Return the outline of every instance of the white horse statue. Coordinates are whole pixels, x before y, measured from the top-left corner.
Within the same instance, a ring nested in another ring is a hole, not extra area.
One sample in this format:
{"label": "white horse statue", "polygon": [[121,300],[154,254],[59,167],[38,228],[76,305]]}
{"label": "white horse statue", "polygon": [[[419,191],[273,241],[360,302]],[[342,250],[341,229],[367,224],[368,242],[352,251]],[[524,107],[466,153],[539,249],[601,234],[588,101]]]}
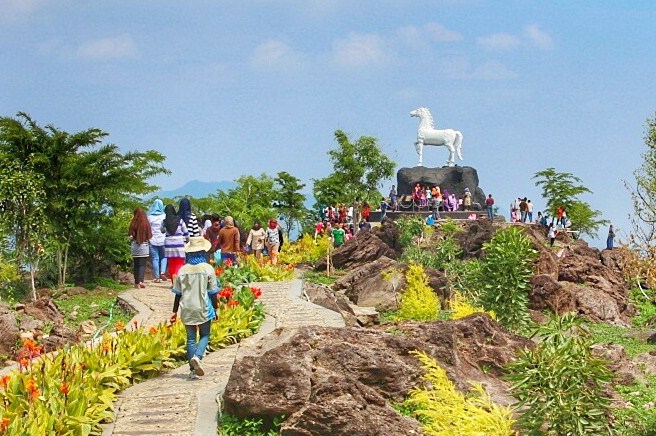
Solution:
{"label": "white horse statue", "polygon": [[455,164],[455,157],[456,153],[460,160],[463,160],[461,152],[462,142],[463,136],[461,132],[453,129],[438,130],[434,128],[433,118],[428,108],[422,107],[410,112],[410,116],[419,118],[420,122],[417,133],[417,140],[414,145],[419,156],[419,161],[418,166],[423,166],[423,145],[446,146],[450,152],[449,158],[445,164],[452,168]]}

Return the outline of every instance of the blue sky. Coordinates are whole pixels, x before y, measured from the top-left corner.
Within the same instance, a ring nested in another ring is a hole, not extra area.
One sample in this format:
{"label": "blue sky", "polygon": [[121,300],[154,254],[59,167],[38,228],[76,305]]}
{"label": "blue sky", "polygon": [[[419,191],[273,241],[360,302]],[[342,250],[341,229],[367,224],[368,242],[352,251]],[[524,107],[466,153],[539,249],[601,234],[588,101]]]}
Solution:
{"label": "blue sky", "polygon": [[[656,112],[656,6],[647,1],[438,1],[255,0],[247,1],[138,1],[0,0],[0,115],[11,116],[23,110],[41,124],[51,123],[70,132],[96,126],[110,133],[109,141],[126,150],[158,149],[166,155],[171,175],[154,180],[164,189],[174,189],[193,179],[208,181],[233,180],[241,175],[288,171],[311,186],[311,179],[327,176],[332,169],[325,152],[335,147],[334,130],[343,129],[354,139],[363,135],[377,137],[384,151],[398,163],[398,168],[415,166],[418,160],[413,146],[418,122],[408,112],[421,106],[430,107],[438,127],[462,130],[464,161],[457,163],[477,168],[483,191],[493,194],[504,211],[514,197],[527,195],[539,208],[544,204],[531,178],[536,171],[551,167],[576,174],[595,194],[584,198],[622,229],[628,231],[627,214],[632,208],[622,180],[630,180],[643,152],[644,120]],[[448,154],[443,147],[428,147],[424,154],[425,166],[442,166]],[[394,180],[382,187],[385,193]]]}

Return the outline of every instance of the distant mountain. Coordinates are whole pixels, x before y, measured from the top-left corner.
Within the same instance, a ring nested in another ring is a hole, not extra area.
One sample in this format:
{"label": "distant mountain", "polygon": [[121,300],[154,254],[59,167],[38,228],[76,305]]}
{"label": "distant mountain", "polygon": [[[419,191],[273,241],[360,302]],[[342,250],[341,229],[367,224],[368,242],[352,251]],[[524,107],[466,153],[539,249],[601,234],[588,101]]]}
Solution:
{"label": "distant mountain", "polygon": [[196,180],[193,180],[176,189],[170,190],[161,190],[149,195],[148,198],[153,198],[157,197],[162,198],[172,198],[186,196],[190,196],[194,198],[203,198],[210,194],[214,194],[219,190],[223,190],[223,191],[234,188],[237,186],[233,181],[218,181],[208,182]]}

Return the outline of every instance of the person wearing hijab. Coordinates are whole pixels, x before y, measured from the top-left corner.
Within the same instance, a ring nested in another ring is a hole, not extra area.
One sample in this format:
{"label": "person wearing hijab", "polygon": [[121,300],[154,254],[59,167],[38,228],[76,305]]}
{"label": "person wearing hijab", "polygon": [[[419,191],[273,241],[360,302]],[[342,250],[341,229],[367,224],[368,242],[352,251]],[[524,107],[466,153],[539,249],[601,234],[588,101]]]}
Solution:
{"label": "person wearing hijab", "polygon": [[264,248],[264,244],[266,235],[266,231],[262,228],[259,221],[255,221],[253,226],[248,235],[246,243],[247,246],[250,247],[255,256],[255,257],[259,259]]}
{"label": "person wearing hijab", "polygon": [[142,208],[138,207],[134,210],[133,218],[130,223],[128,232],[131,244],[131,254],[133,258],[133,264],[134,284],[135,288],[145,288],[144,279],[147,259],[149,254],[149,240],[152,236],[152,232],[150,224],[146,215]]}
{"label": "person wearing hijab", "polygon": [[221,250],[221,258],[224,263],[228,259],[235,265],[237,261],[237,254],[240,248],[240,237],[239,230],[234,225],[234,219],[230,216],[226,216],[224,220],[225,225],[219,231],[217,244]]}
{"label": "person wearing hijab", "polygon": [[201,232],[196,215],[192,212],[191,205],[189,198],[184,198],[180,199],[179,206],[178,215],[184,222],[187,228],[190,237],[201,236]]}
{"label": "person wearing hijab", "polygon": [[174,282],[179,269],[184,265],[186,255],[185,252],[185,241],[189,239],[189,233],[185,223],[177,214],[173,205],[169,204],[164,209],[165,215],[161,229],[165,235],[164,249],[168,264],[169,274],[172,282]]}
{"label": "person wearing hijab", "polygon": [[152,236],[149,242],[149,248],[152,265],[152,274],[155,283],[160,283],[161,279],[165,279],[165,275],[167,264],[167,259],[165,255],[164,245],[165,241],[165,236],[162,230],[162,223],[165,217],[163,201],[157,198],[152,204],[148,213],[148,218],[151,228]]}

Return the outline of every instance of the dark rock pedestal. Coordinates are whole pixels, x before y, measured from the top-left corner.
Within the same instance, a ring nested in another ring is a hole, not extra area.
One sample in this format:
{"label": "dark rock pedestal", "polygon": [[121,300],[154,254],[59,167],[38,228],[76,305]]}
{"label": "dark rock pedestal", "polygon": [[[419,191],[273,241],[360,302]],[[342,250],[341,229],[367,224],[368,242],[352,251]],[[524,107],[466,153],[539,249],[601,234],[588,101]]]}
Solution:
{"label": "dark rock pedestal", "polygon": [[451,167],[431,168],[421,166],[410,168],[401,168],[397,174],[397,192],[401,195],[410,195],[414,186],[419,183],[423,186],[438,186],[443,193],[446,188],[449,193],[456,194],[459,198],[464,195],[465,188],[468,188],[472,194],[472,203],[477,203],[479,207],[484,206],[486,197],[484,192],[479,186],[479,179],[476,169],[467,166],[463,167],[457,166]]}

